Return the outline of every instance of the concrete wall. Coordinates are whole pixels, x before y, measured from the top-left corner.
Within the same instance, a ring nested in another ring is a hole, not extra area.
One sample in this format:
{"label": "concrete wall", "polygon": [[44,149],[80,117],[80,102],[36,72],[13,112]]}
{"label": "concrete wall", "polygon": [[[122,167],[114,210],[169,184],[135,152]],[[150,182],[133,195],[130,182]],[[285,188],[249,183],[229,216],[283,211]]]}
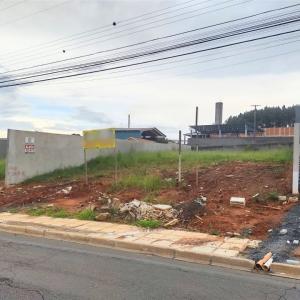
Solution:
{"label": "concrete wall", "polygon": [[7,139],[4,139],[0,138],[0,159],[4,159],[6,157],[7,151]]}
{"label": "concrete wall", "polygon": [[189,141],[192,147],[199,146],[199,149],[205,150],[206,149],[217,149],[244,148],[248,146],[255,146],[259,148],[271,147],[272,148],[282,146],[287,146],[291,147],[293,144],[293,137],[256,137],[256,141],[254,141],[253,137],[245,137],[241,138],[233,137],[219,137],[221,138],[215,137],[217,138],[195,139],[197,138],[189,139]]}
{"label": "concrete wall", "polygon": [[[84,158],[82,146],[82,137],[74,135],[67,135],[38,132],[13,130],[8,130],[8,151],[6,160],[5,181],[6,184],[14,184],[19,183],[34,176],[46,173],[58,169],[84,164]],[[151,142],[130,141],[124,140],[117,140],[117,151],[124,153],[135,151],[144,151],[151,152],[173,150],[178,150],[178,144],[162,144]],[[98,156],[106,156],[114,153],[114,149],[107,149],[103,150],[87,150],[87,157],[89,160]],[[34,145],[33,153],[25,153],[25,148],[30,143]],[[187,150],[191,148],[187,146],[183,148]]]}

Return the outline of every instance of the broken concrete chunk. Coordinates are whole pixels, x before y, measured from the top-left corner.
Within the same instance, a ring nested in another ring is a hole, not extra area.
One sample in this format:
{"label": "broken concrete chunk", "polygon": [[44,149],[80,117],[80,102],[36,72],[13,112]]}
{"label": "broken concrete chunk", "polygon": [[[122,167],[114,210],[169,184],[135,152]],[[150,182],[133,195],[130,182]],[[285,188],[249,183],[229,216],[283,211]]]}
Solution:
{"label": "broken concrete chunk", "polygon": [[69,194],[71,192],[72,188],[72,186],[69,186],[59,191],[59,193]]}
{"label": "broken concrete chunk", "polygon": [[245,206],[246,204],[246,199],[242,197],[231,197],[230,200],[230,205],[235,206]]}
{"label": "broken concrete chunk", "polygon": [[156,209],[163,210],[167,210],[172,209],[172,206],[171,205],[159,204],[153,204],[155,205],[151,205]]}
{"label": "broken concrete chunk", "polygon": [[291,202],[298,202],[298,196],[292,196],[288,198],[288,201]]}
{"label": "broken concrete chunk", "polygon": [[281,229],[279,232],[280,235],[285,235],[287,233],[287,229]]}
{"label": "broken concrete chunk", "polygon": [[135,199],[130,202],[133,206],[138,207],[141,205],[141,201],[140,201],[136,199]]}
{"label": "broken concrete chunk", "polygon": [[287,196],[278,196],[278,201],[283,202],[287,200]]}
{"label": "broken concrete chunk", "polygon": [[119,209],[121,204],[121,203],[120,199],[116,198],[113,198],[111,204],[111,208],[114,209]]}
{"label": "broken concrete chunk", "polygon": [[110,213],[106,212],[104,213],[100,213],[94,218],[98,221],[104,221],[109,219],[110,217]]}
{"label": "broken concrete chunk", "polygon": [[293,240],[293,244],[295,245],[299,245],[299,240]]}

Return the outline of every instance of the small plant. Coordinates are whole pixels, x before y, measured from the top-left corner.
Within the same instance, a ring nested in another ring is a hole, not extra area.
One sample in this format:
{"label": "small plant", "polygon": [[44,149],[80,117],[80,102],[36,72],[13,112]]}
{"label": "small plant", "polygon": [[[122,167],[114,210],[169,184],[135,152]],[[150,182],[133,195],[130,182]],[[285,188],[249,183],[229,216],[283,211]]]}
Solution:
{"label": "small plant", "polygon": [[94,211],[88,208],[83,210],[78,213],[77,213],[76,217],[81,220],[95,220],[96,214]]}
{"label": "small plant", "polygon": [[278,201],[279,197],[279,194],[275,191],[271,192],[269,192],[268,196],[268,200],[274,201]]}
{"label": "small plant", "polygon": [[157,228],[161,226],[161,222],[158,220],[149,219],[146,219],[142,220],[138,220],[136,223],[136,225],[144,228],[150,228],[152,229]]}
{"label": "small plant", "polygon": [[61,208],[53,207],[42,208],[36,207],[38,208],[31,208],[26,211],[29,215],[34,216],[40,216],[45,215],[50,217],[61,218],[67,218],[72,216],[71,213],[67,212],[65,209]]}
{"label": "small plant", "polygon": [[220,231],[216,229],[213,229],[210,234],[218,236],[220,235]]}

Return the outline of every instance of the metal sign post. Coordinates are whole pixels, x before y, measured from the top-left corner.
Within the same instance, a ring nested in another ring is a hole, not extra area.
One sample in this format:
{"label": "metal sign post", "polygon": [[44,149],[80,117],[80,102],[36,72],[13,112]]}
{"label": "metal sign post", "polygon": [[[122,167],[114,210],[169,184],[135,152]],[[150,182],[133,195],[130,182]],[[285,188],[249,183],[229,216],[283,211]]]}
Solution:
{"label": "metal sign post", "polygon": [[179,149],[178,166],[178,182],[180,183],[182,181],[181,176],[182,178],[181,161],[181,130],[179,130],[179,147],[178,151]]}
{"label": "metal sign post", "polygon": [[292,193],[295,194],[299,194],[299,170],[300,142],[300,105],[296,105],[298,106],[295,106],[295,115],[294,134],[293,157],[293,174]]}
{"label": "metal sign post", "polygon": [[115,158],[115,180],[117,177],[117,157],[116,144],[115,129],[111,128],[107,129],[91,130],[83,131],[83,145],[84,153],[85,175],[85,180],[87,185],[88,183],[88,172],[87,157],[86,153],[87,149],[101,149],[114,148]]}

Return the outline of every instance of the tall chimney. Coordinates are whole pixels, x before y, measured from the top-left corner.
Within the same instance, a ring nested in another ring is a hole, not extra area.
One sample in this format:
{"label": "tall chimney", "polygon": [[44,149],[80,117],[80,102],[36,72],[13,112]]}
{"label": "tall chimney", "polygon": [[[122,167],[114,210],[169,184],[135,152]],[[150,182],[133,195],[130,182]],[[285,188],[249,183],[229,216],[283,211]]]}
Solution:
{"label": "tall chimney", "polygon": [[216,102],[215,107],[215,124],[218,125],[222,124],[223,107],[223,102]]}
{"label": "tall chimney", "polygon": [[130,128],[131,124],[131,117],[129,113],[128,115],[128,128]]}

